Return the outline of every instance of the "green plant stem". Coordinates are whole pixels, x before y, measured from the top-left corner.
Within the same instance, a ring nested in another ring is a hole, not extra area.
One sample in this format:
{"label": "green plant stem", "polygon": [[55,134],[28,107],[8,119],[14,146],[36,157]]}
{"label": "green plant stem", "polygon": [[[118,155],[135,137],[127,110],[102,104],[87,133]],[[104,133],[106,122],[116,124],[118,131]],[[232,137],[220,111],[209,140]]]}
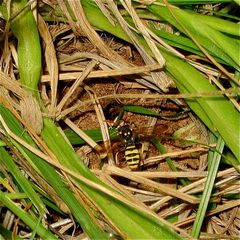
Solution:
{"label": "green plant stem", "polygon": [[[30,7],[24,9],[21,13],[14,18],[11,23],[11,29],[18,41],[18,48],[17,46],[18,56],[18,62],[20,78],[20,81],[23,87],[33,94],[38,101],[40,99],[39,94],[38,88],[38,84],[40,79],[41,69],[41,48],[39,36],[35,21],[31,12]],[[24,7],[27,2],[26,0],[13,0],[11,6],[11,13],[13,14],[17,12]],[[34,59],[34,61],[31,60]]]}

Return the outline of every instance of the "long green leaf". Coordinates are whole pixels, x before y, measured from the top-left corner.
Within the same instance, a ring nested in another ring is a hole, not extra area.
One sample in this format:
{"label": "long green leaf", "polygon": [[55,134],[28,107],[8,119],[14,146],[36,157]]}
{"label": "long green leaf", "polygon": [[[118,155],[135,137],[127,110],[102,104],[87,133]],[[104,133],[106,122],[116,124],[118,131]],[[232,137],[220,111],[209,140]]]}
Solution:
{"label": "long green leaf", "polygon": [[191,234],[193,238],[198,238],[202,224],[204,220],[205,215],[209,201],[214,184],[214,181],[217,175],[219,164],[220,164],[221,156],[222,155],[218,153],[222,153],[224,146],[224,142],[220,135],[217,143],[216,150],[214,153],[212,161],[211,159],[211,164],[209,164],[208,174],[206,183],[205,184],[204,189],[197,213],[193,226]]}
{"label": "long green leaf", "polygon": [[[24,87],[31,91],[34,96],[39,97],[37,89],[38,89],[38,85],[40,77],[41,69],[41,47],[39,43],[40,41],[38,31],[36,27],[36,23],[31,12],[30,7],[26,8],[12,20],[11,25],[11,29],[18,40],[18,57],[19,55],[18,62],[19,68],[20,80]],[[19,10],[23,8],[27,2],[26,0],[16,0],[12,1],[11,8],[11,13],[12,15],[16,14]],[[33,57],[35,60],[35,62],[32,61]],[[21,80],[25,78],[25,81]],[[18,29],[21,28],[21,30]]]}
{"label": "long green leaf", "polygon": [[[195,43],[190,39],[186,37],[179,35],[172,34],[165,31],[156,29],[152,27],[150,27],[151,31],[153,31],[153,32],[167,43],[173,46],[201,56],[205,56]],[[207,40],[205,45],[204,43],[205,47],[209,45],[208,49],[210,54],[215,57],[218,62],[223,63],[227,65],[232,65],[230,64],[231,62],[233,66],[235,64],[229,56],[223,51],[219,47],[215,46],[213,49]]]}
{"label": "long green leaf", "polygon": [[[234,67],[239,70],[240,69],[239,64],[239,58],[238,54],[240,47],[240,43],[234,39],[216,30],[206,23],[208,19],[202,20],[205,18],[198,19],[195,14],[192,14],[180,9],[171,8],[171,10],[181,22],[191,33],[196,39],[200,43],[208,50],[211,52],[216,50],[218,51],[222,51],[230,57],[225,60]],[[186,31],[182,27],[175,19],[172,15],[168,8],[152,4],[152,5],[148,6],[148,10],[153,13],[157,16],[164,19],[169,22],[174,26],[180,31],[185,34],[188,35]],[[239,35],[240,30],[239,25],[236,24],[236,31]],[[221,55],[219,57],[224,59],[224,54]],[[225,23],[224,28],[226,24]]]}
{"label": "long green leaf", "polygon": [[202,14],[198,14],[195,12],[191,11],[187,11],[191,16],[197,18],[197,19],[202,21],[206,24],[214,29],[219,31],[223,33],[229,34],[235,36],[239,36],[240,27],[239,24],[222,19],[218,17],[210,16]]}
{"label": "long green leaf", "polygon": [[[68,129],[66,130],[64,130],[64,132],[67,137],[72,145],[77,145],[77,144],[81,145],[82,144],[86,144],[86,142],[76,133],[72,130]],[[102,134],[100,129],[90,129],[88,130],[84,130],[85,133],[92,139],[96,142],[98,142],[103,141]],[[118,130],[115,128],[111,128],[110,130],[109,128],[109,133],[112,140],[116,139],[118,136]]]}
{"label": "long green leaf", "polygon": [[[194,103],[199,111],[205,112],[204,116],[200,113],[198,116],[204,121],[206,116],[208,116],[212,123],[211,126],[209,126],[213,133],[217,134],[212,127],[214,126],[219,132],[223,138],[238,160],[240,161],[240,147],[238,141],[239,141],[240,131],[239,119],[240,115],[238,111],[234,107],[229,100],[228,100],[223,96],[219,96],[215,97],[211,97],[199,98],[193,99]],[[177,87],[181,90],[194,93],[202,92],[209,93],[216,91],[217,89],[212,85],[196,70],[193,67],[179,59],[169,54],[163,54],[167,60],[167,64],[166,68],[168,72],[173,76],[176,81]]]}

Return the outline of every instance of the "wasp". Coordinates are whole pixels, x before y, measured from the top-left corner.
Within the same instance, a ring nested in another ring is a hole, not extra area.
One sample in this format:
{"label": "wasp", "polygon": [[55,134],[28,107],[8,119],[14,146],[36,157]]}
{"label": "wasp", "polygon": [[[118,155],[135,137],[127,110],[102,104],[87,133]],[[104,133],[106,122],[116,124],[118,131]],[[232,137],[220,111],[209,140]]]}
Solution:
{"label": "wasp", "polygon": [[125,159],[128,166],[131,170],[138,170],[140,163],[140,155],[139,151],[136,146],[135,139],[135,137],[132,130],[128,125],[125,125],[118,128],[118,134],[119,136],[122,140],[124,144]]}

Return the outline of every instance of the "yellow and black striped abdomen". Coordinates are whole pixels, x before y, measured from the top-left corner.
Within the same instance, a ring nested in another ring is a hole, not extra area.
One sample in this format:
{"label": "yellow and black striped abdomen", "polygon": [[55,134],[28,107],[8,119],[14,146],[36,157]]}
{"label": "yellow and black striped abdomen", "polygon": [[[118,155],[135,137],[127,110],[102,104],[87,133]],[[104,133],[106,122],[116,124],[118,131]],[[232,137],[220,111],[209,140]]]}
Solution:
{"label": "yellow and black striped abdomen", "polygon": [[130,169],[135,170],[137,170],[139,166],[140,160],[140,155],[138,150],[135,145],[130,145],[132,146],[127,146],[125,150],[125,157],[127,164],[128,165]]}

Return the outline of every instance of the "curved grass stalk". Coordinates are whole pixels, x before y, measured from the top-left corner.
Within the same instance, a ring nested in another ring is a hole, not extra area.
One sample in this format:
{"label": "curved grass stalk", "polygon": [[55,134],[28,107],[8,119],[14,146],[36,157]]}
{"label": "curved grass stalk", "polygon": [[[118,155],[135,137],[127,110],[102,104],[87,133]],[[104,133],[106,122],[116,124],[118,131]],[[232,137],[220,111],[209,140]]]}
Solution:
{"label": "curved grass stalk", "polygon": [[[187,101],[191,108],[194,107],[193,109],[213,133],[216,135],[217,133],[215,129],[217,129],[223,138],[238,160],[240,162],[240,147],[238,141],[240,135],[240,131],[239,118],[240,116],[238,112],[227,98],[223,96],[218,96],[220,97],[199,98],[189,101],[188,99]],[[212,92],[216,91],[216,88],[212,85],[200,74],[193,67],[177,58],[168,54],[164,55],[168,60],[166,68],[169,73],[174,77],[177,86],[181,92],[197,92],[201,91]]]}

